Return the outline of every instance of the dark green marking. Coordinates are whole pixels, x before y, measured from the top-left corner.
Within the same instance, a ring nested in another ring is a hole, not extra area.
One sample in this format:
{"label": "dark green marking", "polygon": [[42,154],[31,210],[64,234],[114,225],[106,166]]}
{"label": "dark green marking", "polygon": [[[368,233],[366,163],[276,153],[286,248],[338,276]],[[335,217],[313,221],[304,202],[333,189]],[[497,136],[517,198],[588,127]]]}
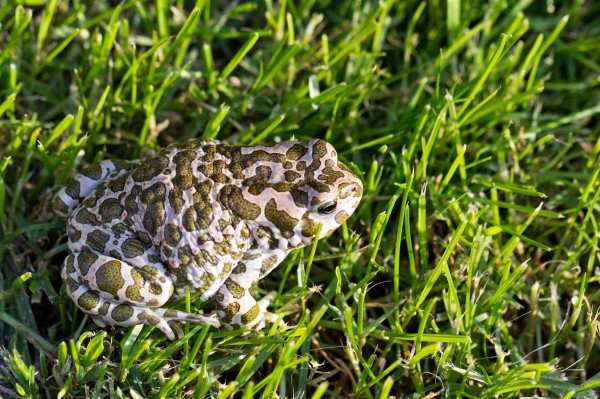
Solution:
{"label": "dark green marking", "polygon": [[106,243],[109,241],[110,237],[108,234],[100,230],[94,230],[88,234],[87,239],[87,243],[89,247],[98,252],[104,252]]}
{"label": "dark green marking", "polygon": [[278,210],[276,201],[274,199],[270,199],[265,208],[265,217],[277,227],[281,231],[282,235],[286,232],[291,232],[296,225],[297,225],[299,220],[289,215],[287,212]]}
{"label": "dark green marking", "polygon": [[241,322],[245,325],[249,324],[253,321],[258,317],[260,313],[260,309],[258,305],[256,303],[250,310],[241,316]]}
{"label": "dark green marking", "polygon": [[125,282],[121,274],[122,264],[118,261],[114,260],[105,263],[100,266],[95,274],[96,280],[99,290],[109,293],[115,297],[116,297],[119,289],[122,288]]}
{"label": "dark green marking", "polygon": [[291,147],[290,147],[286,153],[286,157],[289,159],[296,161],[300,160],[308,151],[308,148],[300,144],[295,144]]}
{"label": "dark green marking", "polygon": [[102,177],[102,168],[100,164],[96,164],[90,166],[86,168],[82,171],[82,175],[94,180],[100,180]]}
{"label": "dark green marking", "polygon": [[81,188],[80,182],[76,180],[72,180],[66,185],[65,190],[66,194],[70,197],[76,200],[78,200],[80,196]]}
{"label": "dark green marking", "polygon": [[80,308],[84,309],[89,311],[97,307],[100,302],[100,298],[98,294],[92,291],[87,291],[78,298],[77,303]]}
{"label": "dark green marking", "polygon": [[121,246],[121,250],[126,258],[134,258],[142,255],[148,247],[144,244],[138,239],[134,238],[127,238]]}
{"label": "dark green marking", "polygon": [[132,178],[137,182],[141,182],[150,180],[155,177],[162,173],[169,163],[169,160],[167,156],[161,154],[142,163],[132,174]]}
{"label": "dark green marking", "polygon": [[123,212],[123,208],[120,203],[118,199],[114,198],[110,198],[101,202],[99,208],[99,213],[101,217],[104,222],[109,222],[115,219],[120,219]]}
{"label": "dark green marking", "polygon": [[236,216],[245,220],[255,220],[261,214],[261,206],[246,200],[240,187],[229,185],[225,185],[220,191],[218,195],[219,203],[227,209],[228,209]]}
{"label": "dark green marking", "polygon": [[122,304],[118,304],[113,310],[111,314],[112,318],[116,321],[119,322],[123,322],[129,319],[133,316],[134,311],[132,307],[130,305]]}
{"label": "dark green marking", "polygon": [[227,279],[224,284],[229,291],[235,299],[239,299],[243,297],[245,293],[245,289],[234,281],[230,279]]}
{"label": "dark green marking", "polygon": [[77,254],[77,262],[79,269],[83,275],[87,275],[91,266],[96,262],[99,256],[93,253],[86,252],[82,252]]}

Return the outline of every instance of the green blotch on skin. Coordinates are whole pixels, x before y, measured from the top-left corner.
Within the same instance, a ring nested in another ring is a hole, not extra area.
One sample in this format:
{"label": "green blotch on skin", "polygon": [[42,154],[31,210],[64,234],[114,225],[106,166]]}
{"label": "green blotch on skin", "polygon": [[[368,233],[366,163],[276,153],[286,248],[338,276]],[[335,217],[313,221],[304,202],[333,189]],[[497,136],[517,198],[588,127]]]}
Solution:
{"label": "green blotch on skin", "polygon": [[231,271],[232,265],[230,262],[226,262],[223,266],[223,267],[219,275],[220,278],[225,278],[229,275]]}
{"label": "green blotch on skin", "polygon": [[250,194],[258,196],[267,188],[271,188],[280,193],[285,192],[290,192],[294,187],[293,183],[280,182],[274,183],[257,179],[253,180],[251,178],[244,183],[248,185],[248,191]]}
{"label": "green blotch on skin", "polygon": [[122,267],[121,262],[114,260],[102,264],[98,269],[95,275],[97,284],[99,289],[116,297],[118,290],[122,288],[125,282],[121,274]]}
{"label": "green blotch on skin", "polygon": [[155,295],[161,295],[163,291],[163,289],[161,285],[159,283],[155,282],[150,282],[149,285],[149,292]]}
{"label": "green blotch on skin", "polygon": [[286,155],[287,158],[292,160],[297,161],[303,157],[308,151],[308,149],[304,146],[300,144],[295,144],[287,150]]}
{"label": "green blotch on skin", "polygon": [[318,180],[323,181],[330,185],[333,185],[339,179],[344,177],[344,173],[340,172],[340,171],[333,168],[334,164],[332,160],[327,160],[326,163],[327,166],[322,170],[322,174],[318,175]]}
{"label": "green blotch on skin", "polygon": [[125,199],[125,207],[130,214],[135,214],[139,212],[138,200],[142,190],[140,186],[134,185],[131,189],[130,193]]}
{"label": "green blotch on skin", "polygon": [[177,168],[177,172],[173,180],[173,185],[177,186],[181,190],[187,190],[191,188],[194,184],[194,176],[192,173],[192,169],[190,165],[186,165],[183,169],[181,166]]}
{"label": "green blotch on skin", "polygon": [[148,247],[139,240],[135,238],[127,238],[120,247],[125,257],[130,258],[141,256]]}
{"label": "green blotch on skin", "polygon": [[201,285],[197,288],[198,294],[202,294],[207,291],[214,282],[216,278],[211,274],[207,272],[203,272],[205,273],[200,277]]}
{"label": "green blotch on skin", "polygon": [[232,270],[232,274],[242,274],[246,272],[246,266],[244,263],[240,262],[241,263],[238,263],[236,267]]}
{"label": "green blotch on skin", "polygon": [[336,223],[341,224],[346,220],[347,220],[349,216],[346,211],[342,210],[336,214],[334,220],[335,218]]}
{"label": "green blotch on skin", "polygon": [[223,308],[223,310],[225,314],[221,319],[222,321],[226,323],[230,323],[235,315],[239,312],[240,308],[240,304],[236,302],[231,302],[227,307]]}
{"label": "green blotch on skin", "polygon": [[171,246],[176,246],[179,242],[181,239],[182,235],[177,225],[173,223],[170,223],[165,226],[165,233],[164,231],[165,239],[166,243]]}
{"label": "green blotch on skin", "polygon": [[266,181],[267,180],[271,177],[272,173],[272,171],[270,167],[265,165],[261,165],[256,168],[256,177]]}
{"label": "green blotch on skin", "polygon": [[308,194],[305,190],[300,190],[299,187],[295,186],[291,188],[290,193],[295,204],[297,206],[301,208],[305,208],[307,206],[308,202]]}
{"label": "green blotch on skin", "polygon": [[223,257],[226,255],[231,253],[232,247],[231,249],[231,244],[228,242],[224,241],[220,243],[215,243],[212,250],[220,256]]}
{"label": "green blotch on skin", "polygon": [[143,287],[145,280],[143,276],[139,271],[135,269],[131,269],[131,276],[135,284],[127,286],[125,293],[126,296],[129,300],[139,302],[145,302],[148,298],[144,298],[140,293],[140,291]]}
{"label": "green blotch on skin", "polygon": [[98,252],[104,252],[106,243],[109,241],[110,237],[107,233],[99,230],[95,230],[88,234],[87,238],[87,242],[88,246]]}
{"label": "green blotch on skin", "polygon": [[58,215],[66,216],[69,211],[69,207],[58,195],[53,198],[52,207],[55,213],[60,214]]}
{"label": "green blotch on skin", "polygon": [[311,180],[307,180],[306,185],[307,185],[316,191],[320,193],[323,193],[330,192],[330,187],[326,184],[325,184],[313,179],[309,179]]}
{"label": "green blotch on skin", "polygon": [[71,293],[77,291],[81,285],[81,283],[70,276],[66,276],[68,277],[63,281],[66,283],[69,293],[70,291]]}
{"label": "green blotch on skin", "polygon": [[326,156],[327,154],[327,142],[323,140],[317,139],[316,141],[315,139],[312,149],[312,154],[313,160],[317,160],[322,158]]}
{"label": "green blotch on skin", "polygon": [[340,194],[340,199],[344,199],[352,195],[353,196],[359,198],[362,196],[362,188],[358,185],[354,183],[342,183],[338,188],[338,190]]}
{"label": "green blotch on skin", "polygon": [[116,238],[120,238],[123,234],[129,233],[129,228],[126,224],[122,222],[119,222],[115,224],[109,229],[113,232],[113,234]]}
{"label": "green blotch on skin", "polygon": [[138,239],[148,248],[152,245],[152,241],[150,236],[145,232],[139,231],[138,230],[135,234]]}
{"label": "green blotch on skin", "polygon": [[231,210],[234,215],[245,220],[255,220],[261,214],[261,208],[260,206],[245,199],[242,191],[240,187],[229,185],[223,187],[219,193],[219,202],[227,209]]}
{"label": "green blotch on skin", "polygon": [[98,306],[100,302],[100,298],[98,294],[92,291],[87,291],[78,298],[77,302],[79,307],[85,310],[91,311],[93,309]]}
{"label": "green blotch on skin", "polygon": [[193,258],[193,255],[191,249],[189,245],[184,245],[186,246],[179,247],[177,251],[178,255],[179,263],[180,268],[186,266],[190,264]]}
{"label": "green blotch on skin", "polygon": [[67,270],[67,274],[71,274],[76,273],[75,264],[75,255],[71,254],[69,254],[65,262]]}
{"label": "green blotch on skin", "polygon": [[126,181],[129,176],[128,174],[125,174],[110,180],[110,181],[107,182],[107,186],[111,191],[116,192],[120,192],[124,190]]}
{"label": "green blotch on skin", "polygon": [[148,205],[142,221],[144,227],[152,237],[156,236],[159,227],[164,224],[166,217],[166,213],[164,203],[160,202],[155,202]]}
{"label": "green blotch on skin", "polygon": [[245,289],[234,281],[230,279],[228,279],[224,282],[226,287],[235,299],[239,299],[243,297],[245,293]]}
{"label": "green blotch on skin", "polygon": [[100,224],[96,216],[96,215],[89,211],[89,209],[81,207],[77,211],[76,209],[75,219],[77,223],[82,224],[86,224],[94,226],[98,226]]}
{"label": "green blotch on skin", "polygon": [[188,231],[204,230],[208,228],[212,220],[213,216],[213,212],[211,207],[207,203],[203,201],[199,201],[194,203],[193,207],[188,208],[185,212],[183,216],[183,227]]}
{"label": "green blotch on skin", "polygon": [[258,317],[260,313],[260,309],[258,305],[256,303],[250,310],[241,316],[241,320],[242,324],[246,325],[251,323],[253,321]]}
{"label": "green blotch on skin", "polygon": [[166,197],[166,192],[167,190],[165,184],[161,182],[158,182],[143,190],[141,194],[141,200],[145,203],[164,202]]}
{"label": "green blotch on skin", "polygon": [[154,315],[147,315],[146,320],[147,324],[151,326],[155,326],[159,323],[161,319],[158,317]]}
{"label": "green blotch on skin", "polygon": [[151,159],[144,161],[132,174],[132,178],[137,182],[141,182],[150,180],[155,177],[162,173],[169,163],[169,158],[166,156],[161,154]]}
{"label": "green blotch on skin", "polygon": [[274,199],[270,199],[265,208],[265,214],[266,218],[278,228],[281,232],[284,237],[290,233],[297,224],[298,224],[299,220],[289,215],[287,212],[278,210],[276,201]]}
{"label": "green blotch on skin", "polygon": [[175,175],[172,181],[174,186],[178,187],[181,190],[186,190],[191,188],[194,184],[196,179],[191,166],[191,162],[195,159],[196,153],[190,149],[185,151],[180,151],[173,157],[173,161],[176,165],[175,170]]}
{"label": "green blotch on skin", "polygon": [[120,219],[123,212],[123,208],[120,203],[118,199],[114,198],[110,198],[101,202],[99,206],[99,213],[103,220],[103,221],[108,222],[112,221],[114,219]]}
{"label": "green blotch on skin", "polygon": [[80,182],[76,180],[72,180],[66,185],[65,190],[66,194],[70,197],[77,200],[79,198],[81,190],[81,186]]}
{"label": "green blotch on skin", "polygon": [[94,180],[100,180],[102,177],[102,168],[100,164],[96,164],[90,166],[86,168],[82,171],[82,175]]}
{"label": "green blotch on skin", "polygon": [[301,178],[301,174],[297,172],[290,170],[284,172],[284,176],[285,180],[289,182],[293,182],[296,180]]}
{"label": "green blotch on skin", "polygon": [[198,216],[195,209],[193,207],[189,207],[184,213],[182,217],[182,224],[185,230],[188,231],[194,231],[199,230],[199,229],[196,224],[196,220]]}
{"label": "green blotch on skin", "polygon": [[168,195],[170,208],[171,207],[172,208],[174,213],[179,214],[182,212],[183,207],[185,203],[183,196],[183,192],[178,188],[177,187],[173,187],[169,193]]}
{"label": "green blotch on skin", "polygon": [[264,259],[261,264],[261,276],[264,275],[270,271],[277,263],[278,258],[277,255],[270,255],[270,256]]}
{"label": "green blotch on skin", "polygon": [[86,252],[82,252],[77,254],[77,261],[78,267],[82,275],[87,275],[91,266],[96,262],[99,256],[93,253]]}
{"label": "green blotch on skin", "polygon": [[158,274],[158,270],[155,268],[148,265],[144,265],[140,270],[140,272],[144,275],[146,279],[154,279]]}
{"label": "green blotch on skin", "polygon": [[[314,173],[320,168],[321,164],[321,159],[327,155],[327,146],[325,141],[321,140],[314,140],[312,147],[312,163],[306,167],[305,178],[308,180],[314,180]],[[323,192],[316,188],[318,192]]]}
{"label": "green blotch on skin", "polygon": [[108,302],[103,302],[99,309],[98,310],[98,315],[100,316],[104,316],[108,314],[109,304]]}
{"label": "green blotch on skin", "polygon": [[229,182],[229,178],[222,171],[229,166],[222,160],[216,160],[212,162],[211,169],[206,171],[211,173],[209,175],[205,174],[208,178],[217,183],[225,184]]}
{"label": "green blotch on skin", "polygon": [[318,225],[314,220],[310,219],[309,218],[309,212],[305,212],[302,218],[302,223],[301,234],[305,237],[313,237],[316,233]]}
{"label": "green blotch on skin", "polygon": [[[200,195],[200,198],[208,202],[209,198],[209,195],[212,189],[213,184],[209,181],[205,181],[198,183],[195,187],[196,192],[195,195]],[[194,196],[194,200],[195,200],[199,197]]]}
{"label": "green blotch on skin", "polygon": [[264,150],[256,150],[251,147],[247,149],[253,150],[252,152],[246,155],[241,156],[240,162],[244,168],[246,168],[252,165],[259,164],[266,162],[270,162],[282,164],[284,168],[288,169],[291,167],[291,163],[285,155],[277,153],[272,152],[268,152]]}
{"label": "green blotch on skin", "polygon": [[82,233],[81,235],[81,231],[70,225],[67,228],[67,234],[71,242],[77,242],[80,240]]}
{"label": "green blotch on skin", "polygon": [[[271,228],[264,226],[259,226],[256,232],[256,235],[261,238],[266,238],[270,249],[272,250],[278,247],[278,243],[279,243],[278,239]],[[245,257],[245,259],[253,259],[251,258]],[[257,255],[260,256],[260,254]]]}
{"label": "green blotch on skin", "polygon": [[128,320],[133,316],[134,310],[130,305],[122,304],[120,304],[115,307],[111,313],[111,317],[116,321],[119,322],[123,322]]}

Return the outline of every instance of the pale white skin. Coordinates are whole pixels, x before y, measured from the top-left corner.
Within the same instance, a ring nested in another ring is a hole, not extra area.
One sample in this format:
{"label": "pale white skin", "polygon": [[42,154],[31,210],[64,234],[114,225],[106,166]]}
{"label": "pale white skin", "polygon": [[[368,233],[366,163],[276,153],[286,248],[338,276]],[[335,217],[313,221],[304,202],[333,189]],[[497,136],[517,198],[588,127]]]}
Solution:
{"label": "pale white skin", "polygon": [[[354,173],[338,161],[335,149],[323,140],[314,140],[305,145],[290,141],[271,146],[236,147],[213,141],[194,140],[170,147],[153,157],[142,161],[119,162],[107,160],[80,173],[54,197],[55,212],[68,219],[69,253],[62,271],[68,294],[82,311],[91,315],[96,324],[128,326],[142,323],[157,327],[171,339],[182,333],[176,321],[207,323],[216,327],[261,329],[265,324],[269,296],[257,302],[250,293],[250,288],[278,265],[291,250],[311,244],[321,223],[320,238],[327,236],[338,227],[354,212],[362,196],[362,183]],[[181,296],[187,290],[199,293],[204,301],[215,296],[217,303],[217,314],[208,316],[187,313],[162,307],[169,299]]]}

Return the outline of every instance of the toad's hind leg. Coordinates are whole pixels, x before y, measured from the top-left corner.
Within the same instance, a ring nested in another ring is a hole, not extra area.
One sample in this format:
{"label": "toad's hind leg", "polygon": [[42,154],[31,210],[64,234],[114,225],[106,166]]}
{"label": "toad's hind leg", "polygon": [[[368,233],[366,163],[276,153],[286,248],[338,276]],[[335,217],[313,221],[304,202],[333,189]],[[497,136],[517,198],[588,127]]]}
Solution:
{"label": "toad's hind leg", "polygon": [[80,203],[87,196],[100,184],[108,178],[114,179],[127,172],[135,168],[139,163],[139,161],[105,160],[101,162],[84,168],[82,172],[77,174],[71,178],[65,186],[54,196],[52,206],[55,213],[62,217],[67,218]]}
{"label": "toad's hind leg", "polygon": [[109,256],[86,252],[76,252],[67,257],[61,275],[66,284],[68,294],[82,311],[91,315],[94,321],[101,326],[110,325],[129,326],[143,323],[160,329],[171,339],[175,338],[173,327],[179,334],[182,330],[172,322],[179,321],[206,323],[219,327],[219,323],[215,318],[160,308],[172,296],[174,284],[171,278],[161,263],[143,254],[124,261]]}

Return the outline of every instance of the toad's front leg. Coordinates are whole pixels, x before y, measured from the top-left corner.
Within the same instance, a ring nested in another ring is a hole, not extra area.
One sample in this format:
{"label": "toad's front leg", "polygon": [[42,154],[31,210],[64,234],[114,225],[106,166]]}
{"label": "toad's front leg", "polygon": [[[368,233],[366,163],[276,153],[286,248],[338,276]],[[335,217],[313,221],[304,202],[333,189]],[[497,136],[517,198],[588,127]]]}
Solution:
{"label": "toad's front leg", "polygon": [[287,256],[287,251],[278,250],[267,253],[256,251],[250,251],[245,254],[233,270],[216,295],[217,305],[217,313],[222,325],[229,330],[238,328],[247,327],[253,330],[260,330],[265,326],[265,322],[269,321],[267,307],[275,295],[268,295],[257,302],[248,290],[280,263]]}

